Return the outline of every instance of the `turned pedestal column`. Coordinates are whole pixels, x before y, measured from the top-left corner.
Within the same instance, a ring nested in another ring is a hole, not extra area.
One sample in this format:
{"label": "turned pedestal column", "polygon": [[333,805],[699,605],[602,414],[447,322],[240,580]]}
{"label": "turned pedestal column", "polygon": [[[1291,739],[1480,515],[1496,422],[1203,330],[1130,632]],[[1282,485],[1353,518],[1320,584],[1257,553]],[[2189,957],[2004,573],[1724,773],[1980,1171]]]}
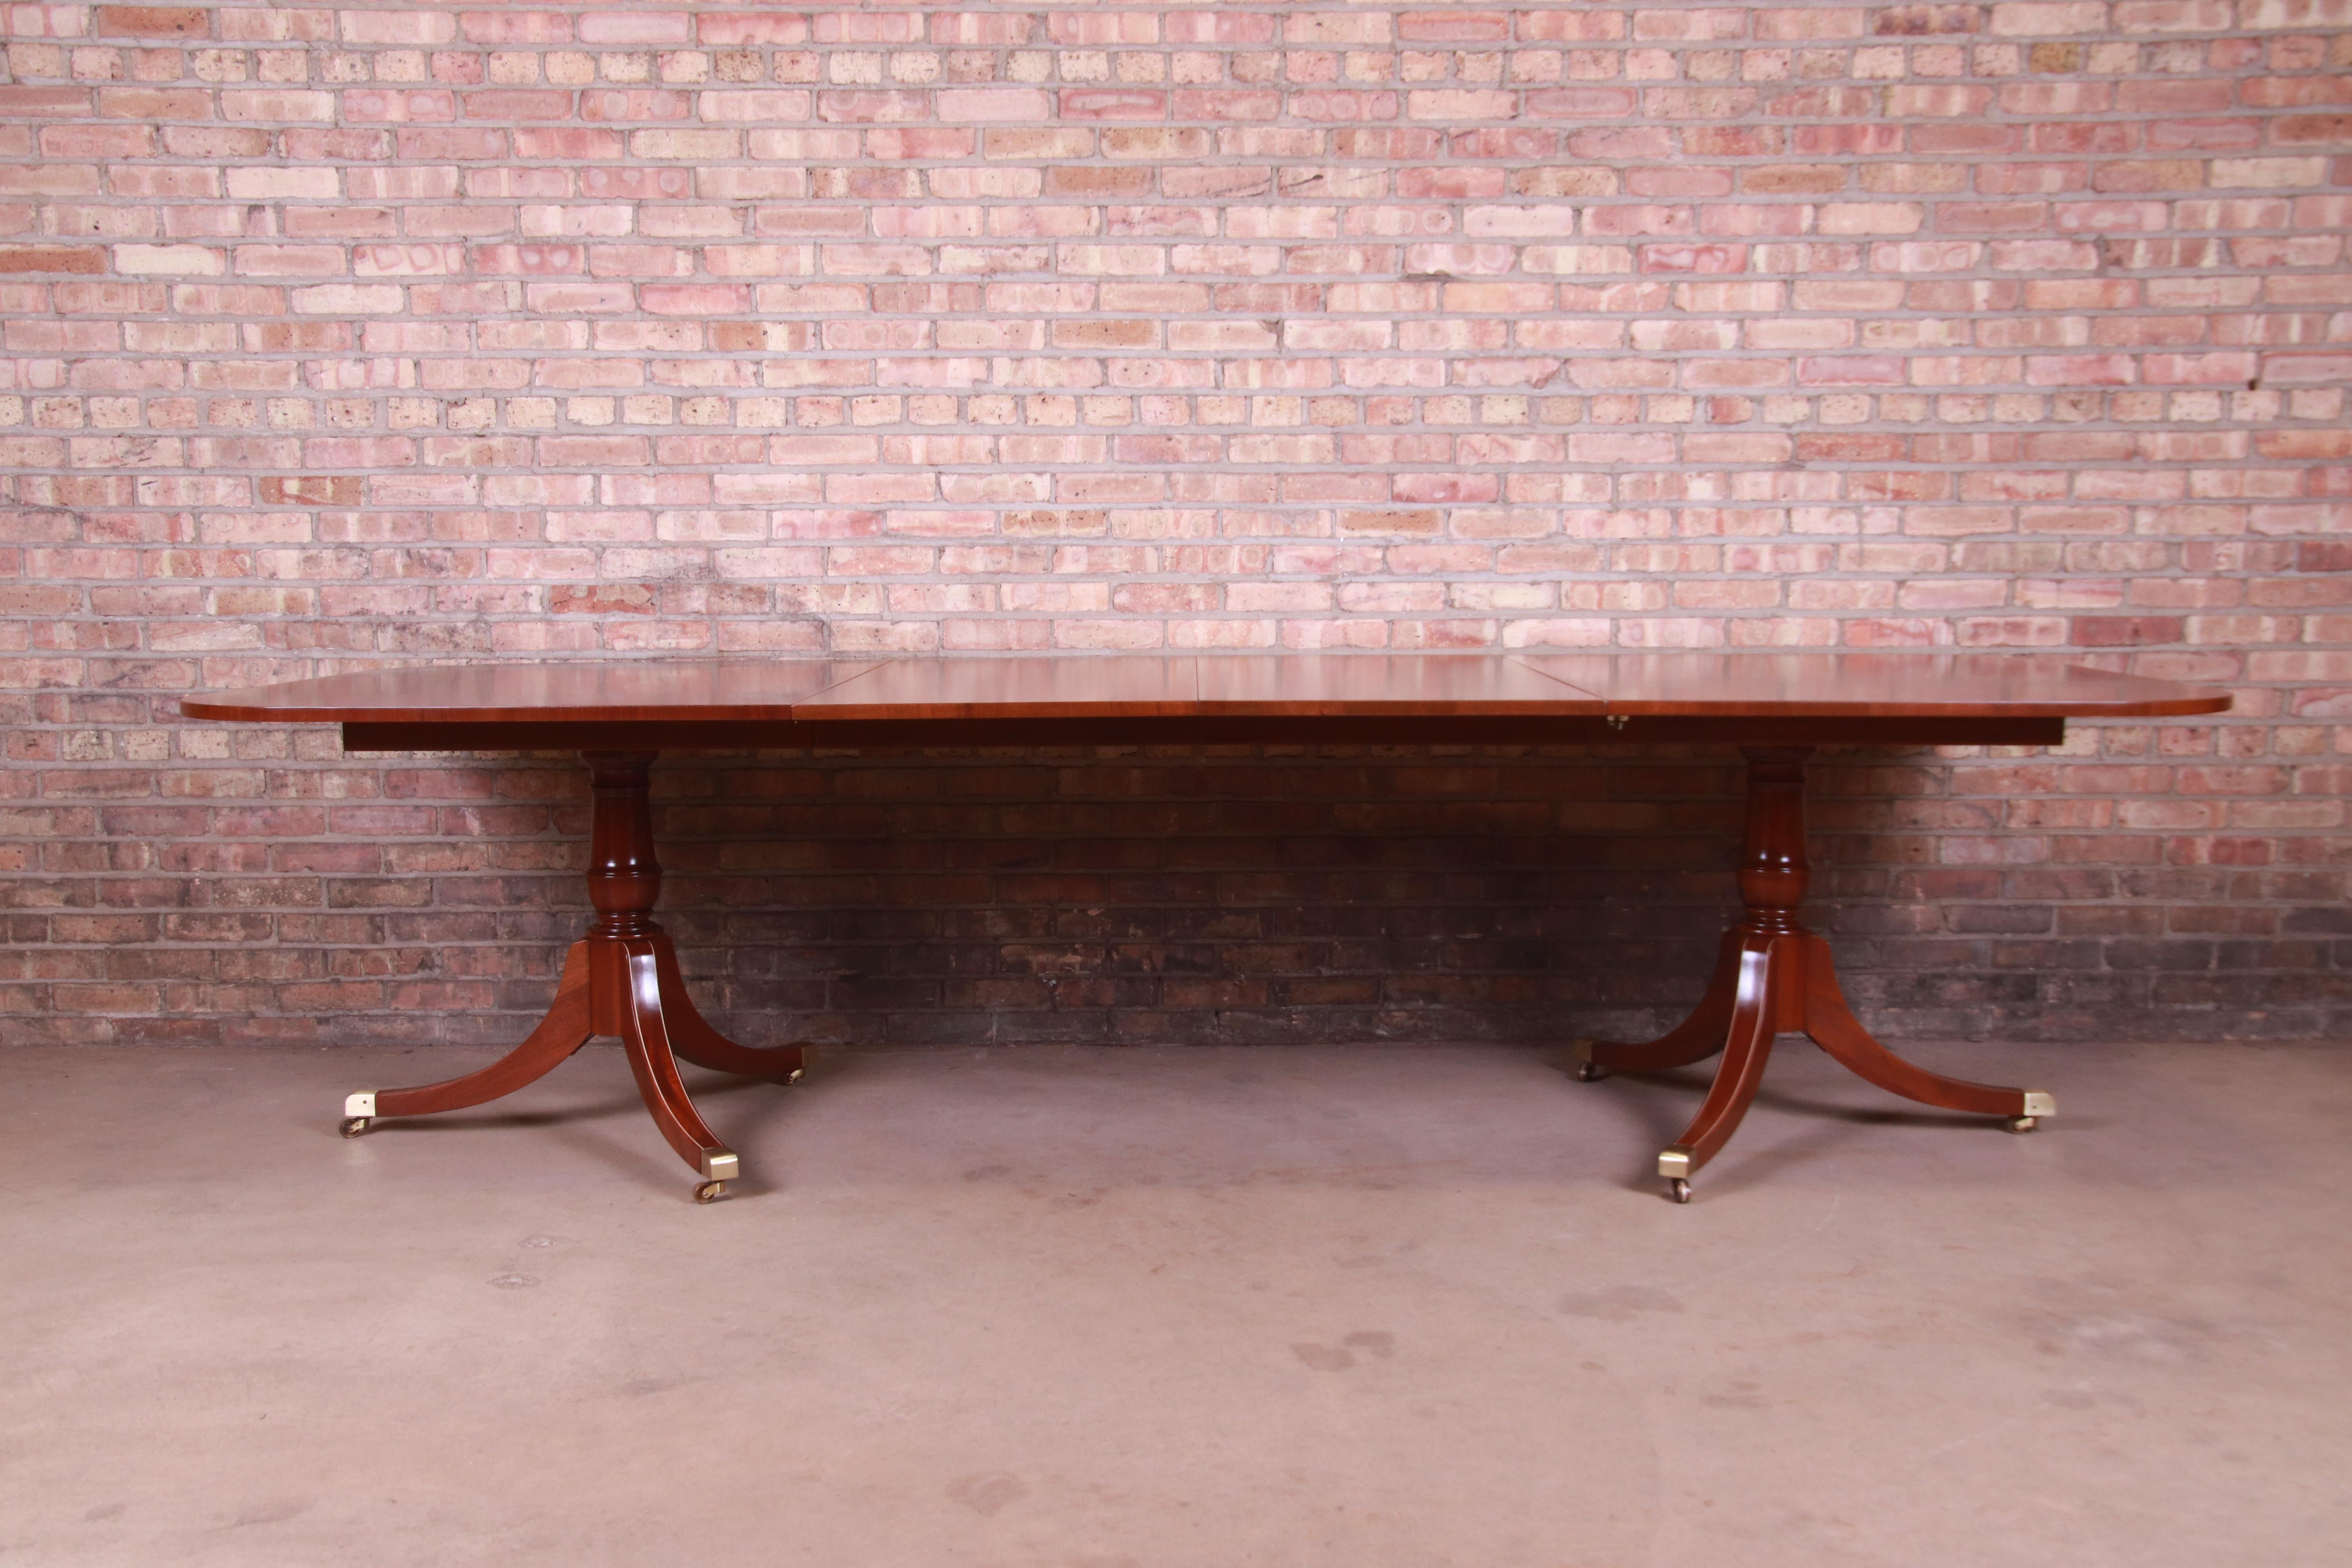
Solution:
{"label": "turned pedestal column", "polygon": [[729,1041],[703,1019],[687,994],[671,939],[652,919],[661,884],[648,801],[652,752],[584,752],[593,799],[587,886],[597,918],[567,953],[554,1000],[536,1029],[507,1056],[475,1073],[423,1087],[355,1093],[347,1099],[343,1135],[358,1137],[380,1119],[428,1114],[478,1105],[504,1096],[539,1079],[597,1035],[621,1039],[644,1102],[667,1142],[699,1175],[697,1200],[712,1202],[740,1173],[740,1162],[699,1117],[679,1077],[677,1060],[740,1076],[796,1081],[814,1053],[805,1043],[757,1050]]}
{"label": "turned pedestal column", "polygon": [[1842,996],[1828,943],[1796,919],[1809,882],[1803,806],[1805,767],[1813,747],[1748,747],[1746,826],[1738,878],[1744,915],[1725,936],[1707,991],[1686,1021],[1655,1040],[1639,1044],[1577,1040],[1578,1078],[1590,1082],[1612,1071],[1657,1072],[1723,1054],[1713,1085],[1690,1125],[1658,1158],[1658,1170],[1676,1202],[1689,1202],[1692,1178],[1729,1140],[1755,1097],[1776,1036],[1800,1031],[1855,1074],[1897,1095],[1937,1107],[2005,1118],[2011,1131],[2027,1131],[2055,1110],[2053,1097],[2042,1092],[1976,1084],[1935,1074],[1894,1055],[1864,1028]]}

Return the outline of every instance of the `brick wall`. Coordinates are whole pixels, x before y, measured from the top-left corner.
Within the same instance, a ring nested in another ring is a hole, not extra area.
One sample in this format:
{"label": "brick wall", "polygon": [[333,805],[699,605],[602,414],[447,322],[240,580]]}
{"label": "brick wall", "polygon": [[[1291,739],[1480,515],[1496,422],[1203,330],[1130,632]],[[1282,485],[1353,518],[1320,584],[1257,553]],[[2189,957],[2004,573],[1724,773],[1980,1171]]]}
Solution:
{"label": "brick wall", "polygon": [[[178,693],[385,661],[892,649],[1843,646],[2069,649],[2109,666],[2227,683],[2240,707],[2221,723],[2085,726],[2061,752],[1845,754],[1821,768],[1821,902],[1866,1016],[1889,1033],[2207,1037],[2345,1032],[2352,963],[2344,798],[2352,779],[2352,0],[2116,0],[1901,5],[1334,5],[98,6],[7,3],[0,110],[0,1038],[497,1039],[527,1023],[579,918],[580,782],[553,760],[341,758],[329,734],[181,723]],[[1694,993],[1724,900],[1734,777],[1724,759],[1490,752],[876,756],[679,761],[663,775],[672,923],[713,1001],[746,1032],[858,1039],[1543,1037],[1574,1013],[1633,1027]]]}

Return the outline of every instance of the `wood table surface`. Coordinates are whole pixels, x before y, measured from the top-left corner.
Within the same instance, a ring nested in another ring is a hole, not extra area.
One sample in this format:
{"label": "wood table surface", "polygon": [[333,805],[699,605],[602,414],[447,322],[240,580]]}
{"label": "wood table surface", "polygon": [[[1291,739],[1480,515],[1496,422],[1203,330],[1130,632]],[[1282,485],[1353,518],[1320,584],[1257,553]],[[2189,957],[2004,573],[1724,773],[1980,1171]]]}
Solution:
{"label": "wood table surface", "polygon": [[1160,741],[1770,741],[1786,742],[2055,743],[2067,718],[2187,716],[2225,710],[2227,694],[2073,663],[2060,655],[1874,652],[1818,653],[1458,653],[995,655],[816,659],[709,659],[456,665],[353,673],[185,698],[188,717],[250,721],[338,721],[352,750],[503,750],[632,745],[707,747],[813,744]]}

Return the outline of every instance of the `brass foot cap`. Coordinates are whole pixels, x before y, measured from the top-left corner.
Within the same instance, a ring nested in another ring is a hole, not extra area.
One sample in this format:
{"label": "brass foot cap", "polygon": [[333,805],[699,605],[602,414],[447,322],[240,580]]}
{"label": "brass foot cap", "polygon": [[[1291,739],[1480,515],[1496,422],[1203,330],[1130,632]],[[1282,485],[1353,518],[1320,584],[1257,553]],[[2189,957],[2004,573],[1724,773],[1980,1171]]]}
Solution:
{"label": "brass foot cap", "polygon": [[740,1160],[734,1152],[723,1149],[704,1152],[701,1163],[701,1173],[708,1182],[721,1183],[740,1177]]}
{"label": "brass foot cap", "polygon": [[2022,1093],[2023,1104],[2018,1115],[2030,1118],[2043,1119],[2054,1117],[2056,1113],[2054,1096],[2047,1092],[2028,1090]]}
{"label": "brass foot cap", "polygon": [[1668,1180],[1686,1180],[1692,1175],[1694,1168],[1692,1151],[1685,1146],[1675,1145],[1662,1151],[1657,1160],[1657,1169],[1660,1176]]}
{"label": "brass foot cap", "polygon": [[359,1091],[347,1096],[344,1108],[344,1115],[348,1118],[373,1118],[377,1114],[376,1102],[377,1096],[376,1091]]}

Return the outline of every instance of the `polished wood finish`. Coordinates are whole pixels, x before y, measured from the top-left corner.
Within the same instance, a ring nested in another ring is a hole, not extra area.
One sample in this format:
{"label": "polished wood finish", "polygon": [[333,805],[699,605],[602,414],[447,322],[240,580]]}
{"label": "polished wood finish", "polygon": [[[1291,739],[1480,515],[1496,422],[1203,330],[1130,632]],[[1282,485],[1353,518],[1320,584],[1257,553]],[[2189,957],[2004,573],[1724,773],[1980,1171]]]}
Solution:
{"label": "polished wood finish", "polygon": [[1198,658],[1127,655],[1100,657],[996,656],[898,659],[814,693],[795,706],[794,717],[803,721],[914,721],[994,719],[1175,718],[1197,710]]}
{"label": "polished wood finish", "polygon": [[1712,984],[1688,1020],[1655,1041],[1588,1046],[1591,1068],[1646,1072],[1724,1056],[1709,1093],[1662,1168],[1693,1173],[1721,1150],[1752,1101],[1777,1035],[1800,1030],[1866,1080],[1924,1103],[1978,1113],[2022,1117],[2026,1093],[1943,1078],[1895,1057],[1864,1030],[1840,994],[1827,944],[1796,919],[1807,886],[1802,797],[1805,759],[1823,743],[2045,744],[2062,741],[2067,717],[2185,716],[2226,710],[2228,695],[2025,655],[1535,653],[1024,656],[436,667],[338,676],[185,699],[191,718],[341,723],[349,750],[579,750],[590,769],[594,805],[588,883],[597,919],[568,955],[555,1000],[543,1022],[503,1061],[456,1080],[377,1095],[380,1116],[424,1114],[486,1102],[539,1078],[594,1034],[621,1037],[645,1103],[668,1143],[712,1185],[735,1161],[696,1111],[677,1074],[677,1059],[739,1075],[790,1079],[810,1058],[803,1045],[753,1051],[723,1037],[692,1006],[669,938],[652,919],[661,884],[648,799],[649,767],[661,748],[1211,743],[1739,743],[1748,755],[1748,823],[1738,879],[1746,912],[1723,942]]}
{"label": "polished wood finish", "polygon": [[1431,743],[2053,744],[2068,717],[2164,716],[2221,711],[2227,694],[2081,667],[2040,655],[1854,654],[1557,654],[1553,653],[1025,656],[439,667],[339,676],[184,699],[188,716],[255,721],[337,721],[352,751],[798,748],[814,746],[1287,743]]}
{"label": "polished wood finish", "polygon": [[381,1091],[376,1094],[376,1114],[383,1118],[422,1115],[471,1107],[499,1099],[534,1081],[572,1056],[593,1037],[587,944],[578,942],[568,951],[555,998],[547,1014],[526,1040],[499,1060],[474,1073],[425,1086]]}
{"label": "polished wood finish", "polygon": [[247,721],[458,726],[484,734],[509,725],[811,725],[1256,717],[1459,717],[1899,721],[2189,715],[2225,710],[2227,694],[2083,667],[2052,656],[1853,652],[1814,654],[1600,654],[1092,655],[782,660],[445,666],[342,675],[184,699],[188,717]]}
{"label": "polished wood finish", "polygon": [[2009,1118],[2026,1114],[2028,1091],[1969,1083],[1929,1072],[1897,1057],[1867,1033],[1842,996],[1827,942],[1797,921],[1810,879],[1803,814],[1804,771],[1811,747],[1748,747],[1746,823],[1738,880],[1745,907],[1742,919],[1725,936],[1713,981],[1689,1020],[1664,1037],[1646,1043],[1585,1042],[1580,1052],[1593,1068],[1651,1072],[1724,1055],[1708,1093],[1693,1120],[1670,1150],[1667,1173],[1696,1174],[1728,1141],[1755,1098],[1776,1035],[1804,1032],[1829,1055],[1865,1079],[1897,1095],[1942,1108]]}
{"label": "polished wood finish", "polygon": [[1556,679],[1605,694],[1609,712],[1632,716],[1845,718],[2182,716],[2220,711],[2230,706],[2228,694],[2087,667],[2049,655],[1917,652],[1724,653],[1679,651],[1644,654],[1529,654],[1523,662]]}
{"label": "polished wood finish", "polygon": [[1244,654],[1199,659],[1199,712],[1204,715],[1300,718],[1372,717],[1601,717],[1608,711],[1602,694],[1555,679],[1510,656],[1438,654]]}
{"label": "polished wood finish", "polygon": [[662,751],[864,747],[1316,744],[1345,745],[1770,743],[1886,745],[2053,745],[2064,739],[2062,716],[1976,717],[1747,718],[1737,715],[1625,718],[1585,713],[1418,714],[1373,712],[1334,715],[1219,714],[1147,718],[980,717],[800,723],[646,721],[475,725],[457,722],[343,722],[342,747],[352,752],[434,751],[568,752],[624,746]]}
{"label": "polished wood finish", "polygon": [[732,1042],[708,1024],[688,996],[670,937],[652,919],[662,881],[650,811],[650,752],[585,752],[593,802],[587,886],[596,915],[586,934],[570,949],[549,1014],[520,1047],[488,1068],[446,1082],[376,1094],[376,1117],[425,1115],[484,1103],[528,1085],[567,1058],[593,1036],[617,1037],[623,1043],[641,1097],[666,1142],[708,1183],[731,1178],[735,1158],[698,1113],[677,1071],[677,1059],[731,1074],[789,1080],[808,1065],[814,1049],[803,1044],[756,1050]]}
{"label": "polished wood finish", "polygon": [[257,721],[454,723],[481,730],[519,722],[623,724],[639,721],[790,722],[797,704],[826,688],[872,668],[884,660],[780,659],[737,660],[667,659],[619,663],[581,662],[431,666],[356,672],[184,698],[182,710],[189,717]]}

